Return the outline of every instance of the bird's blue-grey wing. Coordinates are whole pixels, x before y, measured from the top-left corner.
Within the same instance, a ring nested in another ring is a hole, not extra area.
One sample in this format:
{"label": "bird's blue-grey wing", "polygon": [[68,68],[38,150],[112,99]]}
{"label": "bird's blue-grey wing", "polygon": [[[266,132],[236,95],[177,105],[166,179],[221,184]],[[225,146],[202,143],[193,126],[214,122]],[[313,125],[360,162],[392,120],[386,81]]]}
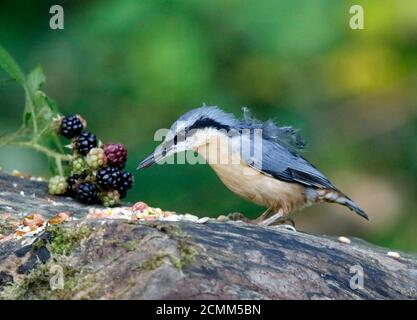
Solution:
{"label": "bird's blue-grey wing", "polygon": [[332,183],[319,171],[311,163],[295,152],[278,143],[267,140],[263,140],[262,145],[262,150],[257,150],[250,160],[248,159],[243,160],[256,169],[264,173],[284,181],[298,183],[308,186],[319,188],[325,188],[336,189]]}

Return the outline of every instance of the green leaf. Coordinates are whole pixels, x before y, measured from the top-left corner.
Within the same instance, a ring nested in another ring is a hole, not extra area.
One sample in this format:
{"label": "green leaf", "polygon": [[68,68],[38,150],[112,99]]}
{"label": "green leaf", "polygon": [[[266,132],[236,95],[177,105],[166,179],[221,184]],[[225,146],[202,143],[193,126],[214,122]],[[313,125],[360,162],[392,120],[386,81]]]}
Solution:
{"label": "green leaf", "polygon": [[46,95],[45,96],[45,100],[47,104],[53,113],[57,115],[59,111],[58,105],[54,99],[53,101],[53,99]]}
{"label": "green leaf", "polygon": [[[12,57],[0,45],[0,68],[4,69],[12,79],[22,85],[25,93],[25,105],[23,115],[23,124],[21,128],[13,134],[5,135],[0,135],[0,147],[6,145],[15,145],[23,147],[30,147],[47,155],[49,159],[54,161],[50,162],[51,168],[54,172],[62,171],[62,161],[64,152],[63,147],[55,131],[56,124],[54,120],[58,115],[58,107],[54,100],[48,97],[41,89],[46,79],[42,69],[39,65],[26,76]],[[0,80],[0,84],[5,81]]]}
{"label": "green leaf", "polygon": [[31,71],[27,77],[27,83],[29,87],[32,91],[34,93],[36,93],[36,91],[40,90],[41,86],[45,83],[45,76],[42,67],[38,65],[35,69]]}
{"label": "green leaf", "polygon": [[17,63],[1,45],[0,47],[0,67],[6,71],[9,75],[11,77],[24,87],[26,84],[26,79],[25,75]]}

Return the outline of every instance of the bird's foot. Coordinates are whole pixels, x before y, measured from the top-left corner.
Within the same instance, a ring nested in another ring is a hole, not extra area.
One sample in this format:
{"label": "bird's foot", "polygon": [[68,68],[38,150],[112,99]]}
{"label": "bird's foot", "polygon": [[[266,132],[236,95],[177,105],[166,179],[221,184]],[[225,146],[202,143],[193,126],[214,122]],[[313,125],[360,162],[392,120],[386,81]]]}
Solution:
{"label": "bird's foot", "polygon": [[[263,226],[282,228],[296,232],[294,219],[293,220],[286,215],[284,213],[282,209],[276,213],[272,215],[263,217],[265,216],[263,215],[256,220],[258,220],[257,224]],[[286,222],[288,222],[291,224],[286,224]]]}
{"label": "bird's foot", "polygon": [[[259,219],[250,219],[246,217],[241,213],[237,212],[233,212],[228,214],[227,213],[226,220],[231,221],[242,221],[247,223],[270,227],[279,229],[283,229],[296,232],[295,224],[293,220],[288,218],[282,221],[282,217],[281,213],[279,213],[267,219],[262,220],[258,218]],[[292,225],[284,223],[288,220]]]}
{"label": "bird's foot", "polygon": [[296,228],[294,226],[287,224],[283,223],[285,224],[273,225],[272,225],[269,227],[276,229],[284,229],[290,231],[297,232]]}

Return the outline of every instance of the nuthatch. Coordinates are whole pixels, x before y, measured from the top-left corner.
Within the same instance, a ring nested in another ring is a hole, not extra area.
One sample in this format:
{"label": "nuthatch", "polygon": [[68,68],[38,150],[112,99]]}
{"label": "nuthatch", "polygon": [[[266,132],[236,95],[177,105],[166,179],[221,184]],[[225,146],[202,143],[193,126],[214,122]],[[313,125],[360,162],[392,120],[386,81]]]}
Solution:
{"label": "nuthatch", "polygon": [[180,117],[171,127],[163,142],[156,150],[139,164],[139,168],[146,168],[172,155],[182,151],[195,151],[205,159],[218,175],[220,179],[231,191],[248,200],[268,208],[261,216],[253,221],[265,225],[275,224],[289,219],[289,214],[298,209],[317,203],[325,202],[336,203],[346,206],[362,217],[368,220],[368,215],[348,197],[339,190],[314,166],[297,152],[305,146],[303,140],[292,127],[277,127],[271,119],[263,123],[251,117],[247,108],[243,109],[244,115],[242,121],[216,107],[203,106],[188,112]]}

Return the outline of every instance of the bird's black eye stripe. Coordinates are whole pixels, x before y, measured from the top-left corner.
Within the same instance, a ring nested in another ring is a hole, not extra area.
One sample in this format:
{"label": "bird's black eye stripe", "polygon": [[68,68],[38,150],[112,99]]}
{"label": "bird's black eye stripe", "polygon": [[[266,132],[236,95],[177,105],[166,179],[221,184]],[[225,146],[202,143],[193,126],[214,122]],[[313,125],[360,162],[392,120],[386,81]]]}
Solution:
{"label": "bird's black eye stripe", "polygon": [[215,128],[219,130],[223,129],[224,130],[229,130],[230,128],[229,126],[222,124],[212,119],[208,118],[201,118],[197,120],[194,124],[187,128],[187,131],[194,129],[206,128],[211,127]]}

